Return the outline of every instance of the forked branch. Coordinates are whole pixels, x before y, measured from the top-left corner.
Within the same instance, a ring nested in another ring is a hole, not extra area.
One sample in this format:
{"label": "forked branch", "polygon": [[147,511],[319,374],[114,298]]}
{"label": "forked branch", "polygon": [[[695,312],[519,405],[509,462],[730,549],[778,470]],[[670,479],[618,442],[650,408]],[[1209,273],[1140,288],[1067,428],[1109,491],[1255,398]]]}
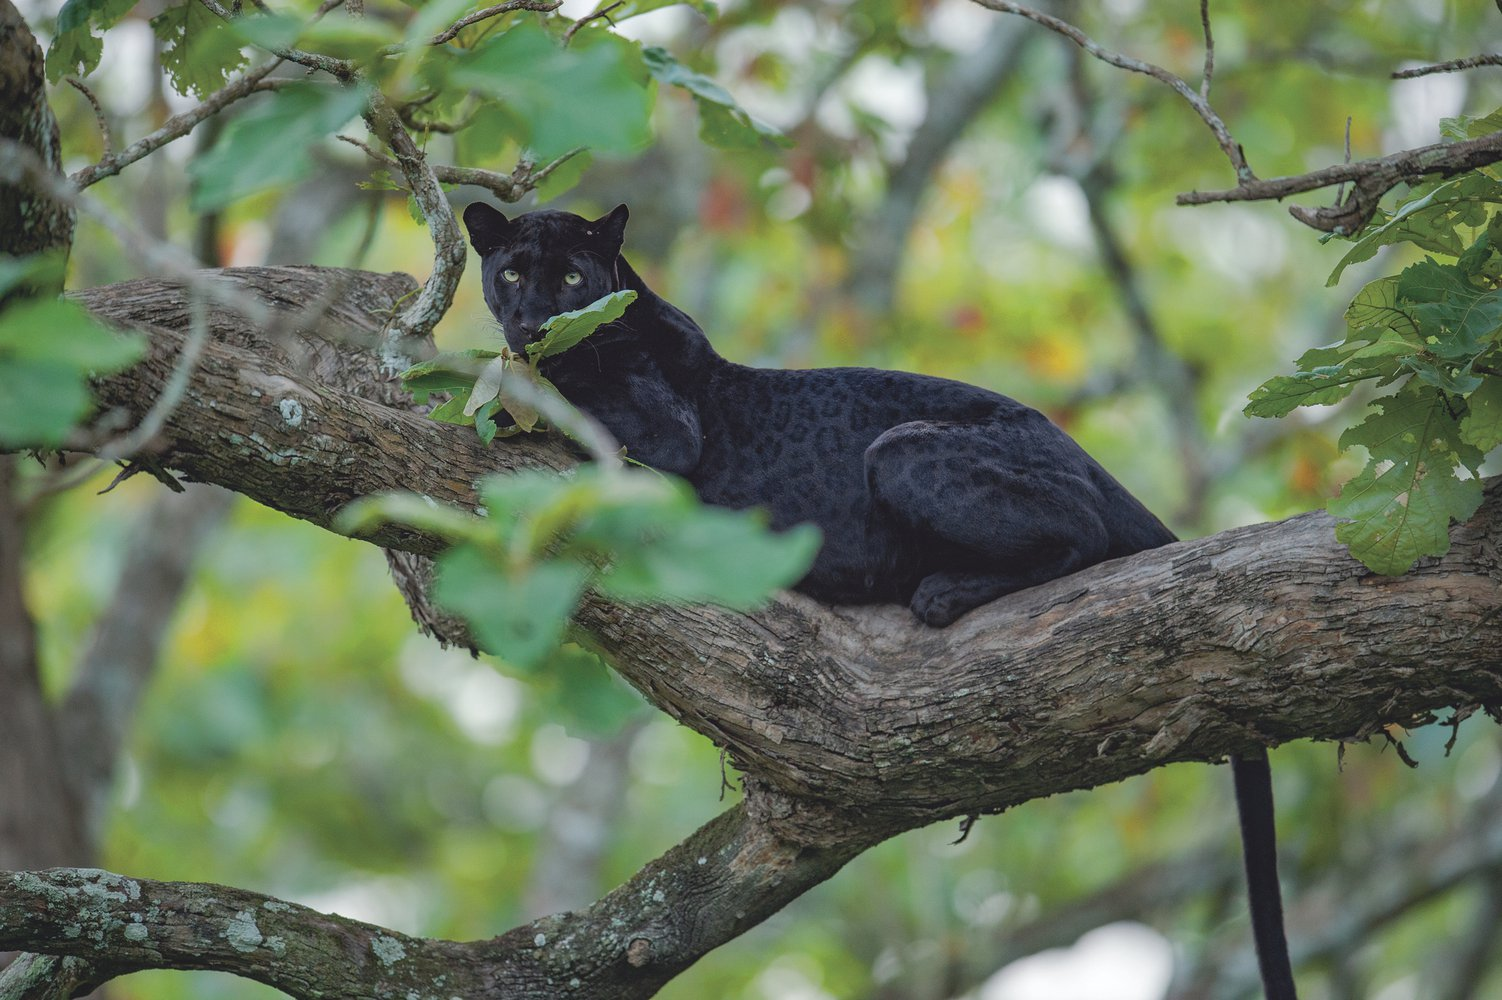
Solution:
{"label": "forked branch", "polygon": [[[1200,11],[1206,46],[1203,79],[1198,92],[1173,73],[1161,67],[1105,49],[1072,24],[1009,0],[972,0],[979,5],[995,11],[1023,16],[1073,41],[1092,56],[1116,68],[1151,76],[1181,96],[1210,128],[1238,178],[1235,188],[1179,194],[1177,204],[1190,205],[1236,201],[1274,200],[1350,182],[1350,190],[1337,195],[1336,204],[1324,208],[1291,205],[1288,212],[1299,221],[1321,231],[1349,236],[1365,226],[1388,191],[1427,176],[1448,176],[1502,161],[1502,132],[1465,142],[1445,143],[1402,151],[1378,158],[1333,166],[1301,175],[1264,180],[1257,177],[1247,163],[1243,150],[1208,101],[1214,66],[1214,46],[1207,0],[1201,0]],[[1399,79],[1502,63],[1502,56],[1485,55],[1392,74]]]}

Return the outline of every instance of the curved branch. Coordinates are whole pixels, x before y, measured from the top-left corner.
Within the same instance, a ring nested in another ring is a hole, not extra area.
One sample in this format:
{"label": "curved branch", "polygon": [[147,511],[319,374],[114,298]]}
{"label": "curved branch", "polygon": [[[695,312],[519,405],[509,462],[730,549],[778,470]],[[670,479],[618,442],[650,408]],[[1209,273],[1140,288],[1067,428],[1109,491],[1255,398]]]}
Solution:
{"label": "curved branch", "polygon": [[[89,868],[0,873],[0,949],[22,949],[86,959],[105,957],[109,976],[147,969],[211,969],[251,978],[299,998],[343,997],[352,1000],[386,1000],[391,997],[504,997],[508,1000],[634,1000],[646,998],[707,951],[744,932],[838,870],[866,845],[852,844],[836,849],[810,849],[782,843],[739,806],[725,812],[589,908],[535,920],[494,939],[467,943],[415,938],[338,915],[328,915],[252,892],[221,886],[131,879]],[[0,979],[0,1000],[10,1000],[27,994],[7,993]]]}
{"label": "curved branch", "polygon": [[[1502,671],[1494,655],[1502,634],[1502,490],[1494,484],[1475,520],[1454,530],[1451,553],[1397,578],[1375,577],[1344,553],[1324,513],[1245,528],[1108,563],[993,603],[943,631],[923,628],[899,607],[830,608],[790,593],[749,616],[714,608],[626,607],[587,597],[575,619],[579,638],[607,652],[615,667],[657,706],[728,749],[747,776],[751,808],[784,838],[811,844],[839,844],[852,835],[851,812],[859,812],[862,835],[883,836],[947,817],[1000,810],[1030,798],[1110,782],[1174,761],[1206,760],[1292,739],[1361,737],[1382,722],[1408,720],[1444,706],[1502,701]],[[472,508],[475,479],[502,468],[567,466],[575,457],[557,440],[526,435],[488,450],[467,430],[380,405],[223,343],[210,345],[188,400],[169,422],[157,460],[324,526],[354,497],[401,487]],[[148,362],[100,384],[108,403],[130,410],[153,397],[182,335],[155,328]],[[388,526],[374,540],[383,545],[430,555],[435,541]],[[86,305],[115,320],[129,314],[107,289],[88,293]],[[285,421],[282,400],[297,401],[298,423]],[[134,283],[170,301],[170,286]]]}

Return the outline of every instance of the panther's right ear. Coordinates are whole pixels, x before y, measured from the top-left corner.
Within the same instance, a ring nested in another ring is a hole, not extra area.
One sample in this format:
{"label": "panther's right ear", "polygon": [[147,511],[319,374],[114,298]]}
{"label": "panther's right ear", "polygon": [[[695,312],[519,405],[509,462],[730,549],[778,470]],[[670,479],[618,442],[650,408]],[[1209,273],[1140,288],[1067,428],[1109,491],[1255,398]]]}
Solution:
{"label": "panther's right ear", "polygon": [[473,202],[464,209],[463,218],[472,245],[477,253],[483,257],[497,249],[507,242],[511,224],[504,214],[484,202]]}

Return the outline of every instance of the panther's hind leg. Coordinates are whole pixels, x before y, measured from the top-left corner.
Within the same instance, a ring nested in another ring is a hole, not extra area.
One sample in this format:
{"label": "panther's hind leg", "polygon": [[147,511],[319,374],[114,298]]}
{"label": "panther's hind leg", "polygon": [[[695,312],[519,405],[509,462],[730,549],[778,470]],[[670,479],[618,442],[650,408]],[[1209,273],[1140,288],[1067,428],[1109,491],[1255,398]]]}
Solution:
{"label": "panther's hind leg", "polygon": [[974,608],[1008,594],[1068,574],[1106,558],[1109,537],[1100,513],[1104,501],[1088,472],[1088,457],[1042,416],[1028,410],[1015,418],[974,424],[915,421],[892,428],[877,438],[865,453],[867,484],[875,507],[904,533],[925,573],[909,601],[913,613],[927,624],[942,628]]}

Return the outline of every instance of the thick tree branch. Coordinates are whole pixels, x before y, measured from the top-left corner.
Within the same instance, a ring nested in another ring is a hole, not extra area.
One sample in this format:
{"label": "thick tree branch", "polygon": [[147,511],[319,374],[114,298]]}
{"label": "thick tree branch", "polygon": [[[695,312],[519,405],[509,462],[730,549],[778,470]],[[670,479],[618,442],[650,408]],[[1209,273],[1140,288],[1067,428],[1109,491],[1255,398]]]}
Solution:
{"label": "thick tree branch", "polygon": [[[257,980],[298,998],[496,997],[512,1000],[634,1000],[648,997],[708,950],[752,927],[836,871],[865,844],[849,844],[836,849],[802,849],[776,839],[738,806],[727,811],[591,907],[534,921],[495,939],[464,944],[411,937],[336,915],[327,915],[251,892],[220,886],[135,880],[87,868],[0,874],[0,947],[106,961],[111,975],[144,969],[214,969]],[[27,995],[7,992],[0,979],[0,1000]]]}
{"label": "thick tree branch", "polygon": [[[108,954],[108,973],[148,967],[219,968],[254,977],[298,996],[430,993],[439,974],[455,995],[554,996],[645,997],[709,949],[739,934],[828,876],[866,847],[898,831],[950,816],[993,811],[1041,795],[1108,782],[1175,760],[1205,760],[1290,738],[1360,736],[1386,720],[1410,721],[1442,706],[1502,701],[1502,675],[1494,651],[1502,635],[1502,490],[1494,486],[1475,521],[1456,529],[1451,553],[1400,578],[1375,578],[1340,551],[1323,514],[1247,528],[1105,564],[982,608],[943,632],[922,628],[900,608],[831,608],[788,594],[751,616],[710,608],[625,608],[590,597],[576,616],[577,637],[608,652],[617,668],[657,705],[729,749],[746,775],[747,798],[589,909],[539,920],[482,945],[415,940],[229,889],[162,885],[76,871],[0,877],[0,948],[24,947],[83,958]],[[373,357],[340,343],[300,348],[247,329],[239,313],[219,311],[192,386],[157,440],[153,460],[327,527],[346,501],[384,489],[409,488],[441,501],[473,506],[475,480],[499,468],[570,466],[575,456],[558,440],[528,436],[485,449],[469,429],[437,424],[408,409]],[[99,316],[144,327],[153,344],[146,362],[98,384],[104,403],[138,415],[159,394],[185,338],[187,296],[177,287],[143,280],[79,295]],[[223,271],[223,278],[279,298],[282,309],[338,290],[332,314],[388,311],[413,287],[409,278],[317,269]],[[377,541],[418,554],[437,551],[433,539],[387,527]]]}
{"label": "thick tree branch", "polygon": [[[1502,700],[1502,674],[1493,652],[1502,636],[1502,550],[1498,538],[1502,491],[1494,486],[1474,522],[1455,529],[1451,553],[1398,578],[1375,577],[1344,553],[1323,513],[1241,529],[1113,562],[994,603],[943,631],[924,629],[899,607],[829,608],[790,593],[750,616],[712,608],[626,608],[588,597],[575,619],[579,638],[608,652],[617,669],[658,706],[730,750],[749,778],[751,806],[786,838],[830,845],[852,835],[847,812],[859,811],[863,832],[883,835],[951,816],[999,810],[1033,797],[1109,782],[1173,761],[1205,760],[1291,739],[1362,736],[1381,722],[1410,719],[1444,706]],[[190,399],[169,422],[157,460],[324,526],[349,499],[401,487],[444,501],[473,507],[475,479],[503,468],[570,465],[572,453],[557,441],[526,436],[487,450],[468,431],[353,397],[347,392],[222,343],[210,345]],[[150,360],[100,386],[109,404],[132,410],[151,398],[182,336],[157,328]],[[434,541],[390,527],[374,540],[409,552],[433,553]],[[84,301],[118,320],[130,312],[110,290],[95,290]],[[138,281],[136,299],[173,300],[171,289]],[[297,271],[304,286],[320,272]],[[301,420],[282,418],[293,402]]]}
{"label": "thick tree branch", "polygon": [[214,487],[198,487],[183,493],[165,493],[157,498],[135,527],[110,603],[96,622],[58,716],[64,754],[62,762],[77,800],[82,806],[91,842],[97,842],[121,749],[135,715],[135,709],[159,661],[161,646],[203,540],[216,528],[230,508],[234,495]]}

